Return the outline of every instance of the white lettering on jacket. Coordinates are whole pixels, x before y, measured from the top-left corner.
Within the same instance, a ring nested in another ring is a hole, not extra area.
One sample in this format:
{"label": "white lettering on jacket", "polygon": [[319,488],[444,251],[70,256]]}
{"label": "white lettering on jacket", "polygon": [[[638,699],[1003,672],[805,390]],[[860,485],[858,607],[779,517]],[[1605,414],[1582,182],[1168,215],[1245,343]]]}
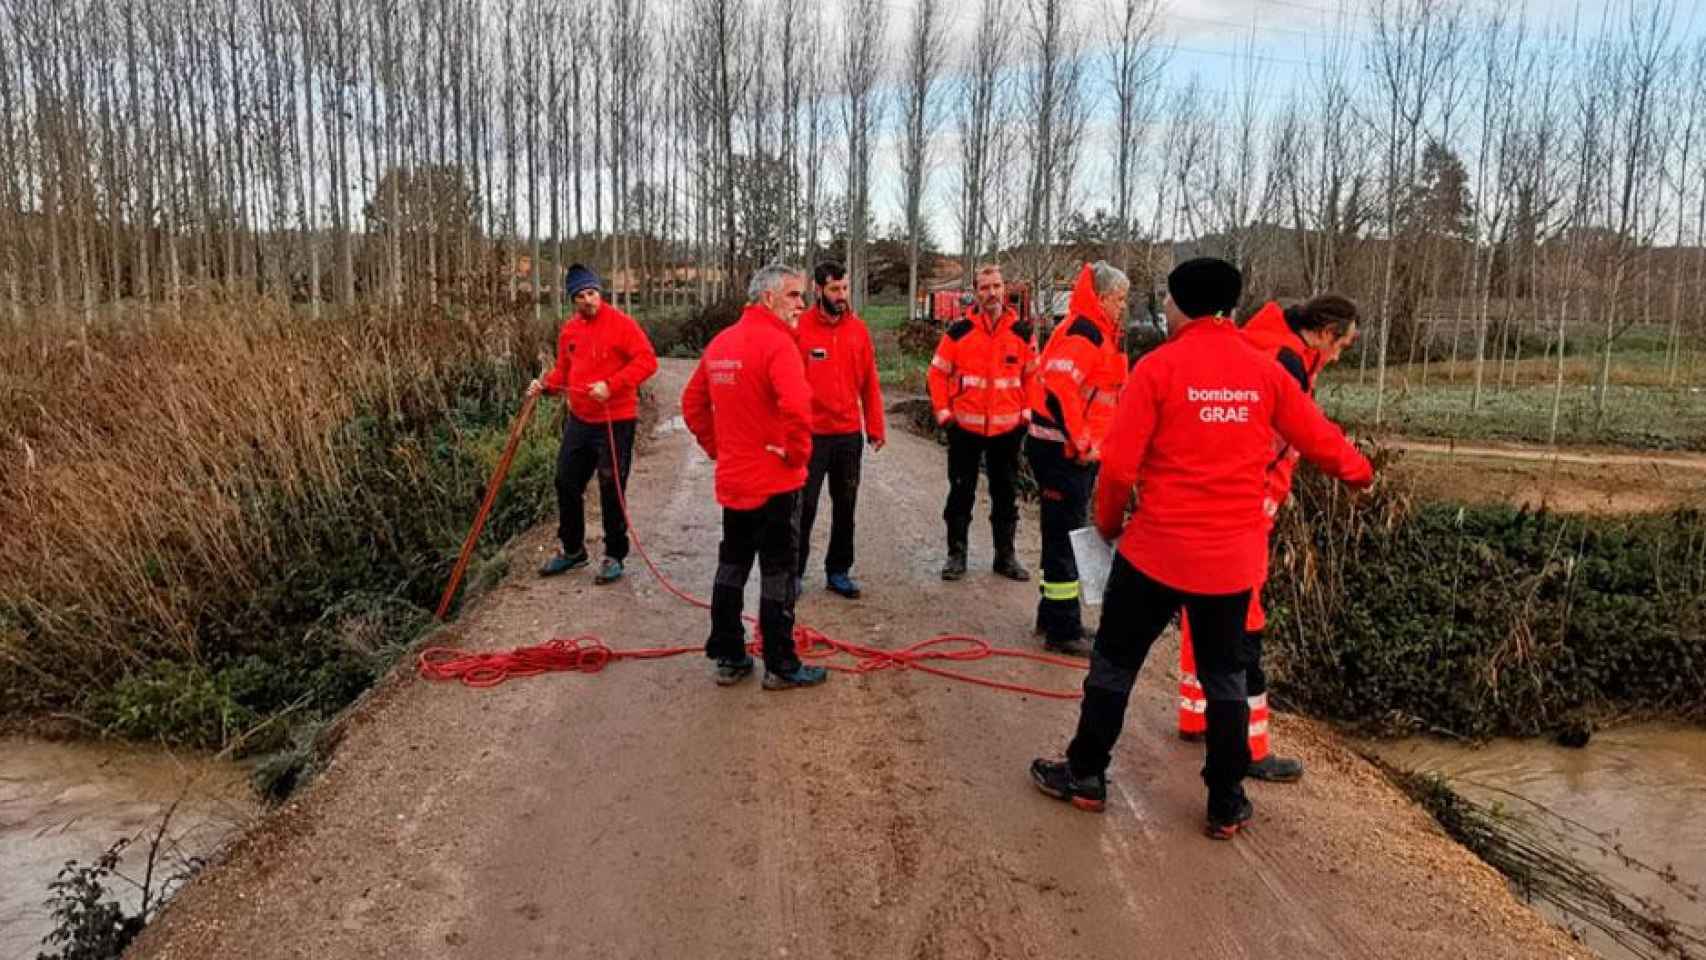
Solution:
{"label": "white lettering on jacket", "polygon": [[739,372],[743,366],[742,361],[735,359],[709,360],[709,380],[712,384],[721,385],[734,385],[737,381]]}
{"label": "white lettering on jacket", "polygon": [[1260,403],[1260,391],[1225,388],[1205,388],[1187,387],[1187,398],[1190,403],[1200,404],[1198,415],[1201,422],[1215,424],[1245,424],[1250,422],[1250,404]]}

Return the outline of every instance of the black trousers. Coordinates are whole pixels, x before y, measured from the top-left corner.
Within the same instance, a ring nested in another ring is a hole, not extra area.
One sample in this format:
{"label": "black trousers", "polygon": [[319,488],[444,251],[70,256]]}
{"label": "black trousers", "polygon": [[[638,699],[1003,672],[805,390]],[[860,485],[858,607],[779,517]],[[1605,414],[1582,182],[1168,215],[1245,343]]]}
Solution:
{"label": "black trousers", "polygon": [[745,587],[756,556],[760,570],[759,627],[767,672],[790,672],[800,665],[794,646],[795,596],[793,590],[794,567],[797,560],[800,493],[796,490],[774,496],[755,510],[723,509],[723,533],[711,600],[711,633],[706,645],[706,656],[715,660],[744,658],[746,635],[742,618]]}
{"label": "black trousers", "polygon": [[810,552],[810,541],[822,489],[827,477],[832,508],[830,540],[825,560],[826,574],[850,572],[854,562],[855,515],[861,470],[863,435],[857,432],[849,434],[814,434],[812,452],[801,507],[798,565],[795,573],[804,577]]}
{"label": "black trousers", "polygon": [[1247,695],[1252,698],[1264,695],[1268,692],[1267,678],[1262,663],[1264,647],[1264,633],[1260,631],[1246,632],[1244,647],[1244,663],[1246,674],[1246,685]]}
{"label": "black trousers", "polygon": [[948,461],[949,492],[943,516],[946,523],[949,549],[963,551],[967,543],[977,486],[980,464],[987,464],[991,501],[991,527],[997,553],[1012,552],[1017,523],[1016,481],[1018,460],[1025,431],[1023,427],[990,437],[984,437],[950,425]]}
{"label": "black trousers", "polygon": [[570,414],[565,423],[556,472],[556,488],[559,511],[559,539],[566,553],[573,554],[585,549],[584,493],[589,482],[596,472],[599,484],[606,557],[624,560],[629,552],[628,532],[619,497],[618,484],[624,494],[631,469],[636,425],[634,419],[610,423],[617,447],[612,451],[605,424],[584,421]]}
{"label": "black trousers", "polygon": [[1210,815],[1232,814],[1243,796],[1241,782],[1251,761],[1247,740],[1249,716],[1245,678],[1245,619],[1251,591],[1227,595],[1189,594],[1161,584],[1134,568],[1123,555],[1116,554],[1105,595],[1103,612],[1090,663],[1077,731],[1066,754],[1074,775],[1084,776],[1104,773],[1120,733],[1133,684],[1148,651],[1182,605],[1189,616],[1199,677],[1208,701],[1206,761],[1201,774],[1208,788]]}
{"label": "black trousers", "polygon": [[1096,466],[1077,464],[1066,457],[1064,444],[1029,436],[1025,442],[1025,452],[1039,489],[1042,560],[1042,579],[1035,626],[1050,640],[1056,642],[1077,641],[1082,629],[1078,574],[1070,540],[1070,532],[1086,525],[1089,503],[1097,473]]}

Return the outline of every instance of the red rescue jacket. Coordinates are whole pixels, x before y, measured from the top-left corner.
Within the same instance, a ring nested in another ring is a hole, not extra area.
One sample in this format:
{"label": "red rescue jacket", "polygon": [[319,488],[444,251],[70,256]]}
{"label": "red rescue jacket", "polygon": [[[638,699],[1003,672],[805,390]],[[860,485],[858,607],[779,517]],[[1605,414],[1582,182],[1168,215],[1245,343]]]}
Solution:
{"label": "red rescue jacket", "polygon": [[[1262,352],[1274,358],[1296,380],[1306,393],[1312,395],[1322,358],[1318,351],[1308,346],[1286,321],[1282,308],[1270,300],[1243,327],[1245,339]],[[1276,434],[1266,480],[1264,511],[1271,524],[1281,507],[1289,497],[1296,468],[1300,455],[1298,449]]]}
{"label": "red rescue jacket", "polygon": [[[542,379],[546,393],[565,393],[570,411],[580,420],[595,423],[636,419],[638,411],[638,386],[657,371],[658,363],[652,346],[642,328],[627,314],[605,303],[590,322],[576,313],[562,324],[554,368]],[[601,403],[586,392],[589,384],[604,380],[611,394],[607,402]]]}
{"label": "red rescue jacket", "polygon": [[[1276,431],[1322,469],[1356,487],[1372,482],[1372,465],[1323,414],[1283,368],[1248,343],[1236,327],[1216,317],[1185,323],[1165,344],[1143,357],[1131,372],[1105,443],[1094,508],[1095,525],[1106,538],[1121,535],[1119,550],[1134,567],[1163,584],[1195,594],[1230,594],[1257,586],[1266,580],[1269,524],[1262,509],[1266,472]],[[1137,509],[1120,535],[1126,505],[1136,490]]]}
{"label": "red rescue jacket", "polygon": [[1070,297],[1067,320],[1053,331],[1039,361],[1039,370],[1030,387],[1031,436],[1064,444],[1068,458],[1077,459],[1102,445],[1109,429],[1128,368],[1123,347],[1123,331],[1112,318],[1106,317],[1095,293],[1091,266],[1083,267]]}
{"label": "red rescue jacket", "polygon": [[804,487],[811,450],[811,391],[793,332],[774,312],[760,305],[748,305],[737,323],[718,334],[708,345],[681,398],[683,419],[705,453],[715,462],[715,496],[720,505],[735,510],[755,510],[773,496]]}
{"label": "red rescue jacket", "polygon": [[938,423],[952,422],[964,430],[982,436],[1000,435],[1018,428],[1028,414],[1030,383],[1036,371],[1033,327],[1009,307],[992,325],[981,312],[972,312],[949,326],[939,341],[927,377],[932,406]]}
{"label": "red rescue jacket", "polygon": [[833,320],[817,305],[801,314],[798,326],[798,340],[812,394],[812,433],[820,435],[853,434],[862,431],[872,439],[879,441],[886,439],[883,403],[871,337],[865,323],[850,310]]}

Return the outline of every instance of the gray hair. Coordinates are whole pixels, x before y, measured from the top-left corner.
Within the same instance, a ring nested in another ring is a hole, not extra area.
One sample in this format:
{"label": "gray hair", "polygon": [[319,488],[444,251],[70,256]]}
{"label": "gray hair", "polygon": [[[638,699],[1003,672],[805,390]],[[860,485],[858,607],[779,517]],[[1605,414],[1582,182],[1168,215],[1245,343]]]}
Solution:
{"label": "gray hair", "polygon": [[1094,290],[1098,296],[1104,296],[1122,289],[1129,289],[1130,281],[1125,273],[1104,260],[1099,260],[1091,265]]}
{"label": "gray hair", "polygon": [[798,268],[778,263],[772,263],[757,270],[750,279],[748,289],[748,301],[753,304],[759,301],[763,293],[779,290],[784,277],[795,277],[804,280],[804,271]]}

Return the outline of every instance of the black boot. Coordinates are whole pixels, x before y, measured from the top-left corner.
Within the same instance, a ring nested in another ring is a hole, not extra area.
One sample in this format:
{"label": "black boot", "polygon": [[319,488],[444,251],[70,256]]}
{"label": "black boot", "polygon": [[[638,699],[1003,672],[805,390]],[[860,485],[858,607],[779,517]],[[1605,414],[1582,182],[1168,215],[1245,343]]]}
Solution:
{"label": "black boot", "polygon": [[962,542],[958,544],[950,544],[947,559],[941,571],[941,576],[944,581],[959,581],[965,576],[967,568],[966,545]]}
{"label": "black boot", "polygon": [[1025,582],[1029,580],[1030,574],[1026,568],[1020,564],[1013,549],[1009,547],[1004,550],[998,550],[994,563],[993,568],[996,573],[1002,576],[1016,581]]}
{"label": "black boot", "polygon": [[1029,571],[1019,563],[1015,547],[1016,523],[1010,524],[992,524],[992,529],[995,551],[994,571],[1001,576],[1017,581],[1026,582],[1030,577]]}
{"label": "black boot", "polygon": [[950,522],[947,537],[947,559],[941,571],[942,579],[946,581],[957,581],[964,578],[967,568],[968,531],[962,527],[957,529],[958,524]]}
{"label": "black boot", "polygon": [[1282,757],[1271,753],[1259,761],[1253,761],[1249,766],[1247,774],[1249,778],[1278,783],[1289,783],[1301,780],[1304,773],[1304,767],[1301,761],[1291,758]]}

